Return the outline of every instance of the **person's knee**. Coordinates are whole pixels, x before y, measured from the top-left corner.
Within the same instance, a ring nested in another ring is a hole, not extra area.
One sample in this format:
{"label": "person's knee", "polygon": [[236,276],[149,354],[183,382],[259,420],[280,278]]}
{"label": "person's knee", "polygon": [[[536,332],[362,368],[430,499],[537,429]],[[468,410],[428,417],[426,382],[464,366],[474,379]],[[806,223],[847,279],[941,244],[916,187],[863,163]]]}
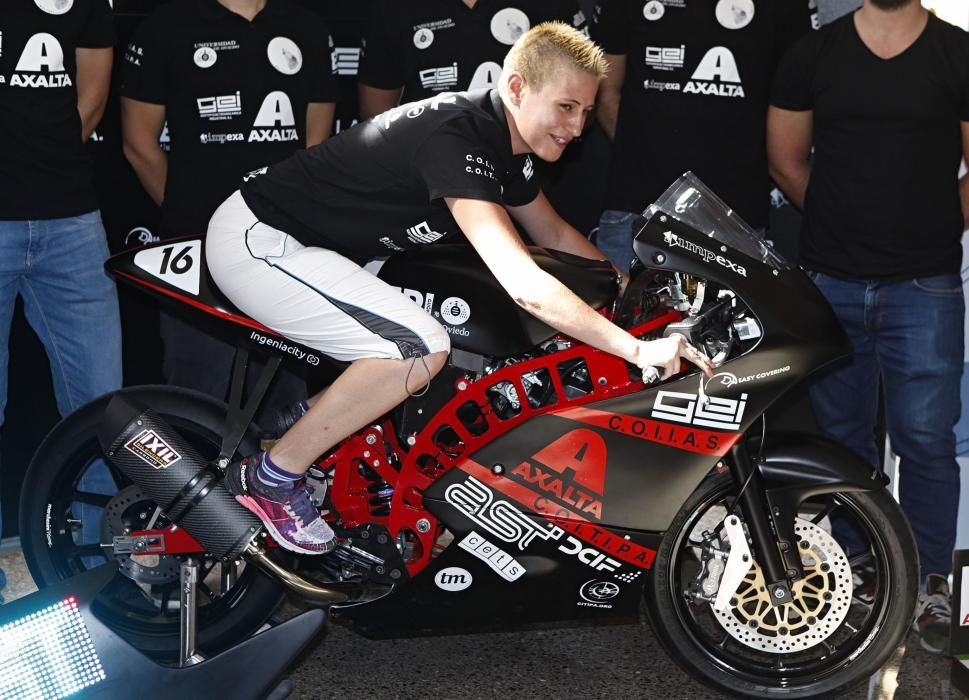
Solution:
{"label": "person's knee", "polygon": [[434,352],[424,357],[424,360],[432,377],[437,375],[442,370],[446,363],[449,355],[449,350],[441,350],[443,351]]}

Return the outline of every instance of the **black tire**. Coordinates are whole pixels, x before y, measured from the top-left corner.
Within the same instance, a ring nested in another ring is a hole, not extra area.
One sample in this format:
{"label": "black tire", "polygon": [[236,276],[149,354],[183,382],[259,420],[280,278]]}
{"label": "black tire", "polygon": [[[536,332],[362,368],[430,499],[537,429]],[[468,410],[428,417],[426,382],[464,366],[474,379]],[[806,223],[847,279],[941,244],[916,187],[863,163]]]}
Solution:
{"label": "black tire", "polygon": [[[20,537],[27,565],[37,585],[41,588],[72,576],[105,560],[97,545],[76,544],[71,507],[78,502],[78,482],[94,460],[103,457],[96,436],[101,415],[112,395],[107,395],[90,402],[59,422],[40,445],[28,468],[20,501]],[[150,594],[119,572],[99,598],[99,615],[111,628],[138,649],[163,662],[177,659],[179,644],[179,613],[171,605],[167,584],[151,588]],[[283,588],[253,566],[247,566],[233,583],[210,597],[199,595],[198,649],[210,656],[244,640],[263,625],[284,598]],[[201,393],[175,387],[141,386],[120,391],[156,411],[209,460],[217,456],[227,406]],[[260,446],[251,430],[239,448],[241,452],[252,453]],[[81,494],[89,505],[103,505],[108,498],[97,494]],[[119,471],[111,473],[119,489],[131,483]]]}
{"label": "black tire", "polygon": [[[855,552],[846,558],[853,574],[864,565],[873,584],[870,598],[853,589],[842,623],[809,648],[795,653],[765,652],[738,641],[743,623],[742,605],[731,606],[730,614],[738,619],[737,634],[729,633],[708,602],[690,599],[685,591],[701,569],[697,554],[702,548],[695,539],[705,513],[709,524],[734,501],[736,489],[728,473],[709,477],[681,508],[659,548],[645,593],[649,619],[671,656],[693,677],[724,692],[746,697],[803,697],[835,696],[879,670],[905,637],[913,619],[919,580],[918,557],[914,537],[902,511],[887,491],[830,494],[802,505],[799,517],[822,527],[824,517],[836,512],[840,522],[852,521],[865,538],[868,549]],[[818,618],[806,618],[815,625]]]}

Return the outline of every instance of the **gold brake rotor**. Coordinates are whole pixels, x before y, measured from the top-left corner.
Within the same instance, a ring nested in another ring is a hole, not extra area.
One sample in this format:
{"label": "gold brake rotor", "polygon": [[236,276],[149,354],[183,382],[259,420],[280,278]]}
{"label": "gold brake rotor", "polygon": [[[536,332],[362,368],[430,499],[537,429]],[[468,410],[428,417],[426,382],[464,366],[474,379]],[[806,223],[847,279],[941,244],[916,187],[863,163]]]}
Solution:
{"label": "gold brake rotor", "polygon": [[852,598],[853,583],[850,565],[842,548],[827,531],[815,524],[798,518],[795,522],[795,533],[799,536],[798,547],[805,576],[792,585],[792,602],[777,606],[772,604],[760,566],[755,561],[724,610],[711,609],[726,631],[738,641],[749,647],[770,653],[788,653],[808,649],[822,642],[836,631],[847,616]]}

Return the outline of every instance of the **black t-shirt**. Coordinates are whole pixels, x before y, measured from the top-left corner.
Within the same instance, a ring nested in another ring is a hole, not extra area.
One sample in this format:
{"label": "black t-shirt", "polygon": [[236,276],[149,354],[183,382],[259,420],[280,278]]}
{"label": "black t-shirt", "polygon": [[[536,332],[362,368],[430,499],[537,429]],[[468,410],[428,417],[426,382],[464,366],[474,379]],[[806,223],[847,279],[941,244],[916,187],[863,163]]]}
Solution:
{"label": "black t-shirt", "polygon": [[171,145],[161,223],[163,236],[201,233],[215,209],[237,186],[242,175],[255,168],[284,159],[306,145],[306,104],[337,101],[338,94],[331,57],[332,42],[326,25],[318,15],[286,0],[270,0],[251,23],[214,0],[176,0],[155,10],[139,28],[124,54],[122,95],[132,99],[165,106]]}
{"label": "black t-shirt", "polygon": [[78,110],[76,80],[77,71],[75,49],[80,48],[111,48],[115,42],[113,19],[108,0],[1,0],[0,5],[0,154],[0,220],[51,219],[78,215],[98,208],[90,165],[81,138],[81,122]]}
{"label": "black t-shirt", "polygon": [[605,207],[639,213],[684,172],[691,169],[756,229],[766,225],[769,205],[769,183],[766,154],[766,111],[773,72],[782,53],[816,21],[809,0],[598,0],[593,21],[593,37],[609,54],[626,55],[626,66]]}
{"label": "black t-shirt", "polygon": [[876,57],[859,38],[852,13],[797,43],[780,64],[771,102],[781,109],[813,112],[815,158],[807,193],[800,247],[801,265],[833,275],[879,279],[905,279],[960,270],[963,224],[957,180],[962,151],[960,121],[969,121],[969,34],[930,15],[925,30],[909,48],[889,61]]}
{"label": "black t-shirt", "polygon": [[539,190],[530,155],[513,155],[508,124],[496,91],[482,90],[463,93],[445,93],[419,102],[401,105],[263,171],[248,174],[240,190],[247,204],[262,222],[288,233],[304,244],[332,249],[357,261],[415,248],[454,236],[460,231],[447,206],[444,197],[479,199],[518,207],[534,200]]}
{"label": "black t-shirt", "polygon": [[495,87],[504,57],[515,40],[532,26],[550,20],[564,21],[581,30],[586,29],[586,20],[576,0],[478,0],[472,9],[460,0],[377,0],[373,5],[365,35],[358,78],[361,83],[383,89],[404,88],[402,102],[416,101],[444,91],[471,90]]}

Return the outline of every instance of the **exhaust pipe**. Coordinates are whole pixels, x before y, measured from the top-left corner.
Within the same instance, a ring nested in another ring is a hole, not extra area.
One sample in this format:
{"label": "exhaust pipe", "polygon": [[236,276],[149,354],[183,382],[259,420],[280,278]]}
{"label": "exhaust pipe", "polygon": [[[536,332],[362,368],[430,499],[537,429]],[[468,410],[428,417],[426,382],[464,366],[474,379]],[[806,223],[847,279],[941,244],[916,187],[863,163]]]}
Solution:
{"label": "exhaust pipe", "polygon": [[263,529],[261,521],[239,504],[222,484],[222,471],[211,465],[163,419],[151,410],[118,393],[112,397],[101,420],[98,437],[103,452],[109,461],[134,482],[159,505],[169,518],[187,531],[213,555],[226,562],[245,557],[302,598],[322,603],[338,603],[348,600],[347,594],[315,585],[271,561],[256,543],[256,539]]}

